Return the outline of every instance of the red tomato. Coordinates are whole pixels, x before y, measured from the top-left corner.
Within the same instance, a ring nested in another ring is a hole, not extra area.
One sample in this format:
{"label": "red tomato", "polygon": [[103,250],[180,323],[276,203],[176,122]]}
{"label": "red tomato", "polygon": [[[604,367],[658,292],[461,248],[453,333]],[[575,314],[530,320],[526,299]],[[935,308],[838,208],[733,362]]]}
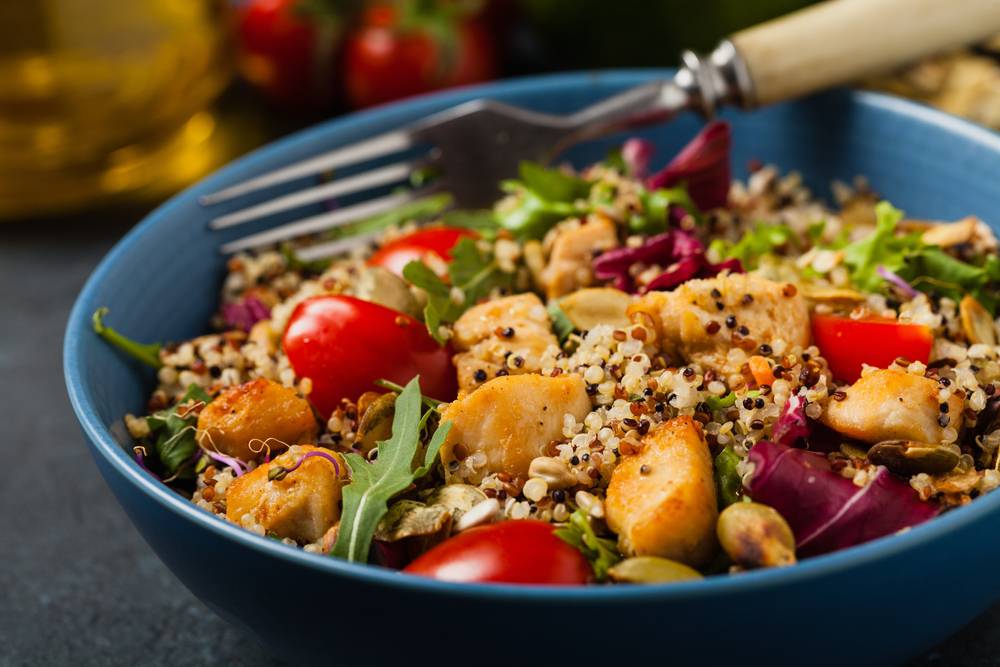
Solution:
{"label": "red tomato", "polygon": [[[348,101],[355,107],[370,106],[442,88],[479,82],[492,78],[495,72],[495,58],[491,35],[483,25],[470,19],[447,22],[441,17],[425,17],[425,25],[401,25],[400,11],[392,5],[379,4],[365,10],[359,25],[345,40],[343,58],[345,90]],[[431,26],[444,26],[452,31],[452,39],[442,39],[439,31]]]}
{"label": "red tomato", "polygon": [[245,77],[276,101],[288,105],[324,106],[331,101],[333,89],[332,81],[335,49],[334,35],[324,22],[296,14],[297,0],[249,0],[239,6],[237,15],[240,40],[240,69]]}
{"label": "red tomato", "polygon": [[356,399],[364,392],[375,389],[374,382],[382,378],[404,385],[419,373],[422,393],[441,400],[453,400],[456,394],[456,372],[451,361],[451,351],[433,340],[422,323],[408,316],[380,305],[347,296],[329,295],[313,297],[299,304],[292,315],[283,337],[283,347],[297,375],[310,378],[313,388],[308,398],[323,416],[328,416],[343,398]]}
{"label": "red tomato", "polygon": [[406,264],[415,260],[422,261],[429,255],[434,255],[445,261],[451,260],[451,250],[461,238],[468,237],[472,238],[476,235],[467,229],[444,227],[433,227],[414,232],[394,240],[383,246],[369,258],[368,263],[374,266],[380,266],[400,276]]}
{"label": "red tomato", "polygon": [[404,571],[445,581],[565,585],[580,585],[592,580],[592,568],[580,552],[554,535],[552,525],[538,520],[507,520],[496,524],[469,529],[447,540],[414,560]]}
{"label": "red tomato", "polygon": [[927,363],[933,342],[933,333],[927,326],[900,323],[894,320],[872,319],[856,320],[825,315],[813,315],[812,320],[812,333],[814,341],[829,364],[831,372],[836,379],[845,382],[853,382],[859,378],[863,364],[887,369],[897,357]]}

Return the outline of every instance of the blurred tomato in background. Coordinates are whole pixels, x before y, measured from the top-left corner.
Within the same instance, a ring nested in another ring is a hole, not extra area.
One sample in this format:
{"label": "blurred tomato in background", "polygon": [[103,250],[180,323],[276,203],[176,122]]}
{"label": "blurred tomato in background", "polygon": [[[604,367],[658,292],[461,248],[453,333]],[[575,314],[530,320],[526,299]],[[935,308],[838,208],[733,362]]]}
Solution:
{"label": "blurred tomato in background", "polygon": [[324,109],[340,101],[353,108],[361,108],[443,88],[486,81],[498,75],[495,40],[484,19],[487,2],[472,0],[248,0],[236,5],[241,73],[273,102],[286,107]]}

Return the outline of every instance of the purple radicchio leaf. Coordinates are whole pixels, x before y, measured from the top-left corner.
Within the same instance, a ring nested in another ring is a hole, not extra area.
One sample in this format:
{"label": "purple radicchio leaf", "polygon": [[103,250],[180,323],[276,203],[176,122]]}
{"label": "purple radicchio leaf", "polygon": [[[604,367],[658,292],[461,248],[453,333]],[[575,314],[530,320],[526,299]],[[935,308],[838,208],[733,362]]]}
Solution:
{"label": "purple radicchio leaf", "polygon": [[255,296],[247,296],[237,301],[223,304],[221,310],[224,321],[227,326],[249,332],[253,325],[270,317],[270,309]]}
{"label": "purple radicchio leaf", "polygon": [[710,278],[722,271],[743,272],[742,264],[736,259],[731,259],[719,264],[711,264],[705,256],[704,245],[691,233],[677,229],[672,229],[647,239],[642,246],[636,248],[622,247],[603,253],[596,258],[593,265],[595,276],[601,280],[608,280],[618,289],[632,293],[638,291],[631,270],[632,266],[657,264],[668,268],[655,278],[645,287],[645,291],[673,289],[685,281],[695,278]]}
{"label": "purple radicchio leaf", "polygon": [[865,486],[860,487],[831,469],[829,461],[825,455],[761,440],[750,451],[748,457],[754,469],[744,487],[753,500],[771,506],[785,518],[795,535],[799,556],[813,556],[857,545],[927,521],[940,513],[936,505],[921,500],[912,488],[880,466]]}
{"label": "purple radicchio leaf", "polygon": [[700,210],[705,211],[726,206],[731,180],[730,162],[731,132],[729,124],[722,121],[715,121],[705,126],[674,158],[665,168],[648,179],[646,185],[652,190],[683,184],[692,200]]}
{"label": "purple radicchio leaf", "polygon": [[639,138],[630,138],[622,145],[621,154],[628,175],[633,178],[640,179],[645,179],[648,175],[650,163],[655,152],[655,148],[651,141]]}
{"label": "purple radicchio leaf", "polygon": [[773,429],[772,438],[776,444],[793,447],[809,436],[810,428],[805,411],[806,401],[804,397],[796,395],[788,399]]}

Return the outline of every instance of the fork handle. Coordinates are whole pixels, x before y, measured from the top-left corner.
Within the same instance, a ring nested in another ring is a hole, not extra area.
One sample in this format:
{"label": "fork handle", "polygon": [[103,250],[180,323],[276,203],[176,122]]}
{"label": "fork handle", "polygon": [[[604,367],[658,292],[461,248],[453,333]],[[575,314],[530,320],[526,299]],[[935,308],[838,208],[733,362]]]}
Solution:
{"label": "fork handle", "polygon": [[761,106],[794,98],[859,79],[946,49],[982,40],[1000,31],[1000,0],[833,0],[739,32],[730,38],[745,66],[752,87],[743,100],[744,106]]}

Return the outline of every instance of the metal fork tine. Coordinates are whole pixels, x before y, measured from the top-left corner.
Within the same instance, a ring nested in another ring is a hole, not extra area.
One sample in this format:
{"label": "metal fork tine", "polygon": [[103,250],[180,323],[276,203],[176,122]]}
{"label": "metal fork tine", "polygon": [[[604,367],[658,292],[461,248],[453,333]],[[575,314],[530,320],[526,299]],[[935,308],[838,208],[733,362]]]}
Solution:
{"label": "metal fork tine", "polygon": [[359,162],[370,160],[388,154],[402,151],[413,146],[414,142],[410,131],[405,129],[387,133],[293,164],[201,197],[199,201],[203,205],[211,205],[232,199],[236,197],[306,176],[313,175]]}
{"label": "metal fork tine", "polygon": [[295,254],[298,259],[306,262],[333,257],[362,246],[376,239],[382,235],[382,231],[344,238],[308,246],[296,249]]}
{"label": "metal fork tine", "polygon": [[410,191],[392,194],[370,200],[344,208],[298,220],[224,244],[221,248],[222,253],[229,254],[244,250],[268,245],[300,236],[311,234],[341,226],[371,216],[377,215],[403,205],[433,192],[434,186],[417,191]]}
{"label": "metal fork tine", "polygon": [[301,206],[387,185],[404,181],[416,170],[424,166],[427,162],[418,160],[393,164],[303,190],[215,218],[208,225],[213,229],[220,229],[243,223],[269,215],[293,209]]}

